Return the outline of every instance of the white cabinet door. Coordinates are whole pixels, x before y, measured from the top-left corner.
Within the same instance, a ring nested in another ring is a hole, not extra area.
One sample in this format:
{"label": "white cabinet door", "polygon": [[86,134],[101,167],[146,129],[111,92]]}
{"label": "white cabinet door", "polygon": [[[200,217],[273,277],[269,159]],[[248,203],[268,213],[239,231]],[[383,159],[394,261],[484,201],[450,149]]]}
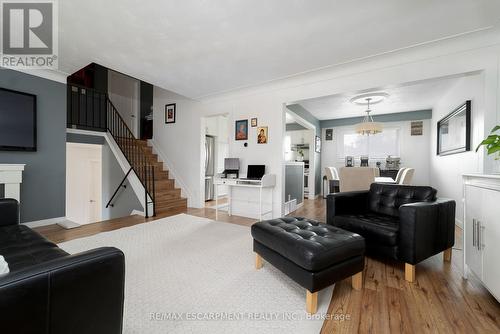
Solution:
{"label": "white cabinet door", "polygon": [[465,191],[466,204],[465,211],[465,226],[466,230],[465,243],[465,260],[470,270],[472,270],[481,280],[483,275],[483,268],[482,253],[477,245],[477,235],[478,231],[477,226],[477,222],[482,220],[481,215],[482,207],[483,189],[467,185]]}
{"label": "white cabinet door", "polygon": [[500,192],[486,189],[482,189],[483,195],[482,200],[482,206],[483,220],[481,221],[482,231],[480,237],[480,243],[482,244],[483,252],[483,281],[493,295],[498,299],[500,298],[500,206]]}

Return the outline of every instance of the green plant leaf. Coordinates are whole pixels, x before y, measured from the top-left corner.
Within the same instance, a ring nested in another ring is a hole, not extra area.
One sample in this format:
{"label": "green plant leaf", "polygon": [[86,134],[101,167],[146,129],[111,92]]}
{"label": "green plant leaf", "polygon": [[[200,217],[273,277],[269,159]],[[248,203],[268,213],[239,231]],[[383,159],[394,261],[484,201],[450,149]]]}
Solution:
{"label": "green plant leaf", "polygon": [[489,148],[488,149],[488,155],[490,155],[496,152],[499,152],[500,150],[500,146],[498,145],[494,146],[493,146]]}
{"label": "green plant leaf", "polygon": [[492,130],[491,133],[493,133],[499,130],[500,130],[500,125],[495,126]]}
{"label": "green plant leaf", "polygon": [[500,136],[498,135],[490,135],[480,143],[476,149],[476,153],[478,151],[481,146],[488,145],[495,145],[499,143],[500,141]]}

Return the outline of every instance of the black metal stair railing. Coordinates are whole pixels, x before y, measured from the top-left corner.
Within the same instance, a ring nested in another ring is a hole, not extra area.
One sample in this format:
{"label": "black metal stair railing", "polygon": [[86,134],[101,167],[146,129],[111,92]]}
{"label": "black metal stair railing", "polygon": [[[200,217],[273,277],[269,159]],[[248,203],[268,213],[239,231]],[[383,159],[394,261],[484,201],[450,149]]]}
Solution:
{"label": "black metal stair railing", "polygon": [[[152,216],[155,216],[155,173],[154,169],[155,165],[150,161],[141,141],[136,138],[119,113],[117,109],[113,104],[106,93],[100,92],[96,90],[72,84],[68,84],[68,103],[67,128],[75,128],[109,132],[127,160],[130,166],[141,182],[145,190],[145,216],[149,218],[149,204],[153,204],[153,209]],[[129,171],[116,190],[107,205],[108,206],[112,205],[112,201],[122,187],[130,171]]]}
{"label": "black metal stair railing", "polygon": [[[139,140],[137,140],[109,98],[107,98],[107,129],[128,161],[131,167],[141,182],[145,189],[145,213],[146,217],[149,217],[148,204],[153,204],[153,217],[155,214],[155,180],[154,165],[148,160],[148,156]],[[151,200],[149,202],[148,195]]]}

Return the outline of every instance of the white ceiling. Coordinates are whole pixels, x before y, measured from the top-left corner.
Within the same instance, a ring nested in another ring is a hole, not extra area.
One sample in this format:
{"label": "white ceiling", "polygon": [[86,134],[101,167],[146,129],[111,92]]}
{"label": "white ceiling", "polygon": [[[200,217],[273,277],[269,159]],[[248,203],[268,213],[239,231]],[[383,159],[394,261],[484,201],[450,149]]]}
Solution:
{"label": "white ceiling", "polygon": [[95,62],[189,97],[198,97],[261,83],[328,66],[489,27],[499,22],[500,1],[496,0],[377,0],[332,1],[328,0],[268,0],[264,1],[238,0],[150,0],[146,1],[126,0],[115,1],[91,0],[60,0],[59,4],[60,48],[59,64],[62,71],[72,73],[91,62]]}
{"label": "white ceiling", "polygon": [[442,96],[454,86],[461,77],[451,77],[431,80],[397,86],[384,87],[367,90],[334,95],[304,100],[296,102],[310,112],[317,118],[321,120],[356,117],[365,116],[366,106],[356,105],[350,102],[351,98],[359,94],[371,92],[384,92],[390,94],[389,98],[382,102],[371,106],[372,111],[372,115],[386,114],[393,113],[432,109]]}

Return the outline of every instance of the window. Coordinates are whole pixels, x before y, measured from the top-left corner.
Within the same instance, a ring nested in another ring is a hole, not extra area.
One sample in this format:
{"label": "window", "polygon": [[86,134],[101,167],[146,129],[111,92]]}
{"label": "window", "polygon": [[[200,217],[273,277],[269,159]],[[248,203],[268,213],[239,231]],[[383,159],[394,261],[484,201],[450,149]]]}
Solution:
{"label": "window", "polygon": [[347,156],[353,156],[358,159],[361,156],[367,156],[372,159],[381,159],[385,158],[389,155],[394,156],[400,156],[400,147],[399,128],[390,128],[388,129],[384,129],[383,132],[376,135],[366,136],[358,134],[352,130],[346,130],[341,137],[342,140],[338,140],[338,148],[337,150],[339,159],[343,159]]}

